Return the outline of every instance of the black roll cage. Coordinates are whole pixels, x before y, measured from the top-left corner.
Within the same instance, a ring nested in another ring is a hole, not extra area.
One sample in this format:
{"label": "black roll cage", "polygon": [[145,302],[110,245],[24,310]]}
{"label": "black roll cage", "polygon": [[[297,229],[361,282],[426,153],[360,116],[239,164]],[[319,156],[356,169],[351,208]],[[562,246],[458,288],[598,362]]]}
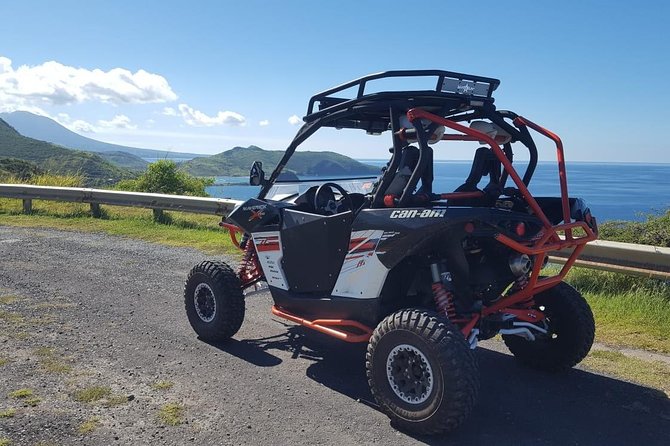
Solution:
{"label": "black roll cage", "polygon": [[[502,147],[508,161],[513,162],[511,143],[519,141],[529,150],[529,163],[522,178],[524,184],[528,186],[536,168],[538,159],[537,148],[526,126],[516,127],[508,122],[516,119],[518,115],[508,110],[496,110],[492,94],[501,82],[496,79],[439,70],[403,70],[378,73],[359,78],[317,94],[310,98],[304,124],[297,133],[269,178],[263,181],[258,198],[264,199],[298,146],[322,127],[362,129],[371,134],[380,134],[391,129],[393,142],[391,159],[374,192],[371,207],[383,207],[384,194],[391,182],[400,162],[400,152],[408,144],[400,136],[400,117],[410,109],[419,108],[454,122],[471,121],[477,119],[488,119],[511,135],[511,141]],[[419,158],[410,178],[399,199],[397,206],[402,207],[409,205],[413,193],[423,173],[429,168],[432,179],[432,149],[427,143],[437,124],[425,125],[418,120],[414,122],[419,148]],[[435,90],[365,92],[371,81],[399,77],[437,77]],[[333,96],[344,92],[356,86],[356,96],[351,98]],[[503,169],[500,185],[504,187],[508,173]]]}

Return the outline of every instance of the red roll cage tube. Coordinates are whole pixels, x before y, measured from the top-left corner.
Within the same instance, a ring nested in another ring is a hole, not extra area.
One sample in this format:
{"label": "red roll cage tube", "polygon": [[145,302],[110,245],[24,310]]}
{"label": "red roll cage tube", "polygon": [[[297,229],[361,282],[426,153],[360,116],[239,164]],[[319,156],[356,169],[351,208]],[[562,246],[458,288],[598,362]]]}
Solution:
{"label": "red roll cage tube", "polygon": [[[597,238],[597,233],[584,221],[571,222],[564,153],[562,142],[557,135],[525,118],[519,116],[512,121],[517,128],[524,126],[530,128],[554,141],[557,153],[563,220],[562,224],[552,225],[546,215],[521,179],[510,161],[495,140],[486,134],[420,109],[412,109],[407,112],[408,120],[425,119],[459,132],[464,135],[445,135],[444,140],[453,140],[460,136],[464,136],[464,140],[476,140],[486,142],[500,162],[533,212],[543,222],[544,232],[541,238],[527,244],[520,243],[502,234],[495,235],[496,240],[519,253],[536,256],[528,284],[522,289],[502,298],[493,305],[483,308],[480,314],[476,314],[462,328],[463,333],[467,338],[479,319],[497,312],[508,312],[519,308],[508,308],[525,302],[527,307],[533,305],[532,296],[554,286],[562,281],[587,243]],[[539,274],[549,251],[573,248],[573,252],[557,275],[540,279]],[[574,237],[573,230],[578,228],[584,231],[584,236]],[[559,232],[564,232],[565,238],[560,237]]]}
{"label": "red roll cage tube", "polygon": [[[584,221],[571,222],[566,171],[562,141],[557,135],[525,118],[518,116],[512,122],[517,128],[528,127],[554,141],[557,153],[563,220],[562,224],[553,225],[528,189],[503,151],[493,138],[484,133],[418,108],[407,111],[407,117],[411,122],[422,118],[457,131],[461,134],[444,134],[441,140],[484,141],[489,146],[515,184],[524,199],[544,226],[542,236],[536,240],[525,243],[518,242],[503,234],[496,234],[495,240],[520,253],[535,257],[532,270],[527,285],[523,288],[507,296],[504,296],[493,305],[483,308],[480,313],[476,313],[468,320],[458,321],[463,335],[468,338],[480,319],[498,312],[514,314],[520,319],[531,322],[542,320],[544,316],[541,312],[530,308],[534,303],[531,297],[554,286],[562,281],[587,243],[597,238],[597,231],[590,226],[591,216],[587,217],[588,223]],[[373,330],[354,320],[327,320],[309,321],[273,307],[272,311],[275,315],[309,327],[349,342],[367,342]],[[540,272],[549,251],[574,249],[558,274],[550,277],[540,278]],[[441,199],[472,198],[482,196],[482,192],[454,192],[440,194]],[[221,222],[221,226],[229,230],[232,242],[236,247],[241,248],[235,233],[244,231],[234,225]],[[363,332],[354,334],[348,330],[335,327],[353,327]],[[573,229],[580,229],[586,234],[575,238]],[[260,277],[252,277],[249,282],[256,282]],[[562,231],[564,238],[559,235]],[[243,287],[250,285],[243,283]]]}

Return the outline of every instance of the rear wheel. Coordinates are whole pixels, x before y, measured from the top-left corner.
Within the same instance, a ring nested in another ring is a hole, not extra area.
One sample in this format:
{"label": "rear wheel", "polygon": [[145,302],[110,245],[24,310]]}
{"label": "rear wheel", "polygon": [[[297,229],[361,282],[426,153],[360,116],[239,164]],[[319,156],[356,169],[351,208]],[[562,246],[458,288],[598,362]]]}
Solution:
{"label": "rear wheel", "polygon": [[561,282],[557,286],[536,295],[534,299],[538,308],[545,314],[549,333],[538,337],[533,341],[529,341],[517,336],[508,335],[503,337],[504,342],[516,358],[523,364],[533,368],[548,371],[560,371],[569,369],[579,363],[589,352],[594,340],[595,330],[595,324],[592,312],[587,302],[579,292],[565,282]]}
{"label": "rear wheel", "polygon": [[368,381],[372,392],[381,408],[399,428],[423,434],[433,434],[453,430],[463,422],[473,409],[479,389],[479,377],[475,356],[460,331],[445,318],[431,311],[416,309],[408,309],[399,311],[385,318],[376,328],[369,342],[366,365]]}
{"label": "rear wheel", "polygon": [[221,341],[232,337],[239,329],[243,321],[245,312],[244,297],[239,279],[236,273],[225,262],[204,261],[193,268],[187,278],[184,290],[185,308],[191,326],[202,339],[209,341]]}

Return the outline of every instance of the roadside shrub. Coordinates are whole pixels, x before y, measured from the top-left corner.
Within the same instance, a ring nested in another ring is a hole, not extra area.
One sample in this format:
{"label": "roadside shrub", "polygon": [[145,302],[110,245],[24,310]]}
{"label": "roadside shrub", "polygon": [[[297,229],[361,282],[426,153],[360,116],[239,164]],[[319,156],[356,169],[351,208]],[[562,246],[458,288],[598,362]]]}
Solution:
{"label": "roadside shrub", "polygon": [[180,170],[175,162],[171,160],[159,160],[149,165],[144,173],[135,179],[121,181],[116,185],[116,189],[131,191],[156,193],[199,196],[208,196],[205,190],[206,187],[212,185],[214,180],[210,178],[203,178],[195,177],[185,172]]}
{"label": "roadside shrub", "polygon": [[601,239],[623,242],[645,244],[657,246],[670,247],[670,210],[666,210],[664,214],[653,214],[647,215],[646,220],[642,222],[614,221],[606,222],[599,226],[599,235]]}

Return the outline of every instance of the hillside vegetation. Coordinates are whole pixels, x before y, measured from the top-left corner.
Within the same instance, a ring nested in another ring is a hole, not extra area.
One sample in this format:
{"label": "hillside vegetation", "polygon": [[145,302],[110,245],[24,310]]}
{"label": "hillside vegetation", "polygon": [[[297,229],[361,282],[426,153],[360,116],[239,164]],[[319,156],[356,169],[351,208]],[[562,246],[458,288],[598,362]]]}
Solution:
{"label": "hillside vegetation", "polygon": [[600,230],[599,235],[601,239],[631,243],[635,243],[666,247],[670,247],[670,209],[661,214],[655,215],[648,215],[645,221],[640,222],[620,221],[611,221],[600,225]]}
{"label": "hillside vegetation", "polygon": [[97,155],[117,166],[123,168],[136,172],[140,172],[146,169],[149,163],[138,156],[126,152],[116,151],[112,151],[108,152],[99,152]]}
{"label": "hillside vegetation", "polygon": [[[275,151],[265,150],[253,145],[248,147],[236,147],[230,150],[212,156],[198,158],[182,163],[181,167],[190,174],[198,176],[245,176],[249,174],[249,170],[253,162],[257,160],[262,162],[264,171],[269,174],[277,165],[285,151]],[[332,152],[295,152],[285,170],[299,175],[322,176],[375,175],[379,173],[379,168],[361,163],[346,156]]]}
{"label": "hillside vegetation", "polygon": [[30,162],[42,170],[59,175],[67,175],[71,174],[80,175],[85,178],[87,185],[102,185],[115,183],[122,179],[130,178],[134,175],[129,171],[116,166],[97,155],[85,152],[67,149],[53,144],[23,136],[0,118],[0,158],[11,158]]}
{"label": "hillside vegetation", "polygon": [[39,175],[44,173],[44,171],[34,164],[30,162],[15,158],[0,158],[0,180],[6,181],[6,179],[13,178],[19,180],[26,180],[34,176]]}

